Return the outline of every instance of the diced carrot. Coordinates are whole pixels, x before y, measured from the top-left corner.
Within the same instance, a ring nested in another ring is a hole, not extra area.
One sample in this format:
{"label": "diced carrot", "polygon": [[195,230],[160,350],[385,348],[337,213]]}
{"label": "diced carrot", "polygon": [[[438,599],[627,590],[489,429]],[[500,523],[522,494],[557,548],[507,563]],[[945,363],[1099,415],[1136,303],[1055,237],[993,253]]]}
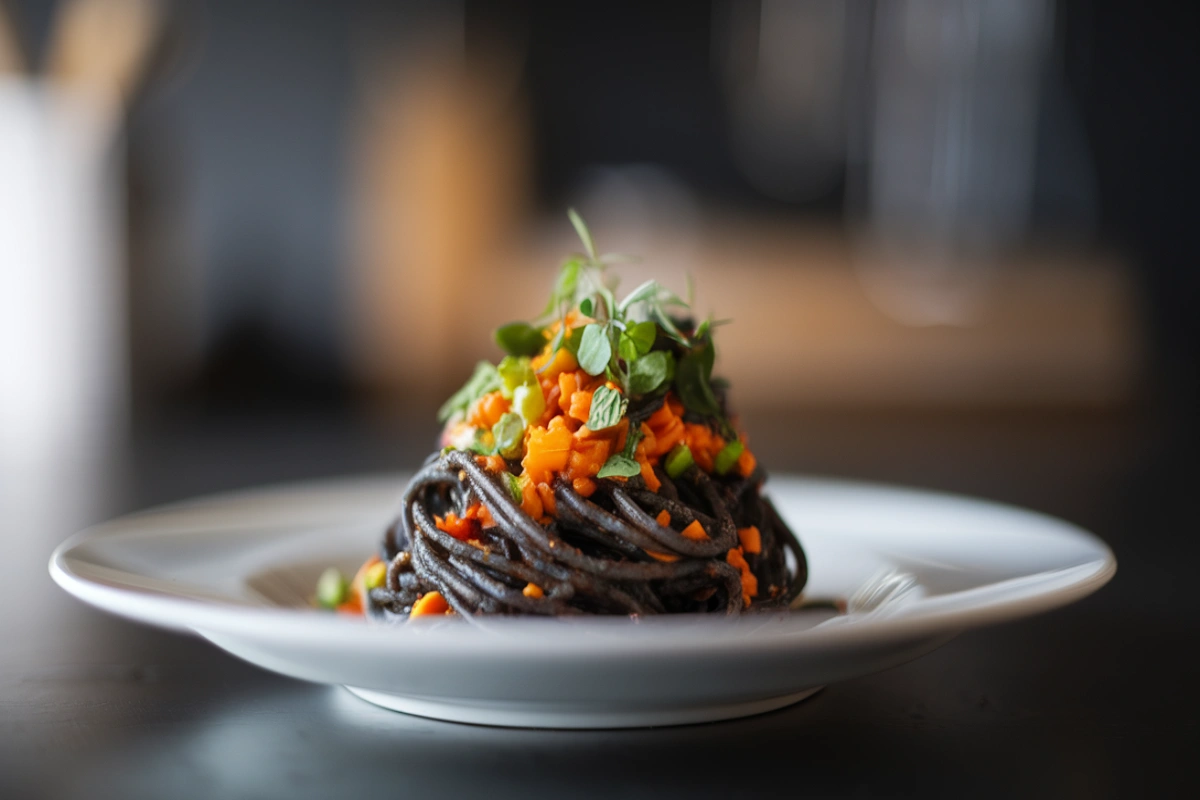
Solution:
{"label": "diced carrot", "polygon": [[704,541],[709,538],[705,530],[698,520],[694,520],[681,531],[681,535],[688,539],[695,541]]}
{"label": "diced carrot", "polygon": [[649,461],[644,459],[639,462],[641,476],[646,484],[647,489],[652,492],[657,492],[661,485],[661,482],[655,473]]}
{"label": "diced carrot", "polygon": [[651,415],[647,420],[647,424],[653,429],[665,428],[676,416],[668,403],[664,402],[664,404]]}
{"label": "diced carrot", "polygon": [[646,553],[657,560],[664,562],[671,563],[680,560],[680,557],[677,555],[648,550],[645,550]]}
{"label": "diced carrot", "polygon": [[478,465],[489,472],[497,473],[507,471],[507,464],[501,456],[495,454],[486,456],[477,456],[475,460]]}
{"label": "diced carrot", "polygon": [[578,382],[575,373],[571,372],[564,372],[559,374],[558,379],[558,386],[560,390],[559,405],[563,413],[568,413],[571,405],[573,395],[578,389]]}
{"label": "diced carrot", "polygon": [[572,487],[576,493],[585,498],[591,496],[596,490],[596,483],[590,478],[575,478],[572,482]]}
{"label": "diced carrot", "polygon": [[758,594],[757,578],[753,573],[745,559],[741,547],[730,549],[727,554],[727,562],[740,570],[744,604],[747,608],[751,603],[751,599]]}
{"label": "diced carrot", "polygon": [[543,503],[534,484],[527,477],[521,479],[519,482],[522,494],[522,501],[521,506],[523,511],[535,520],[541,520],[544,515],[544,508]]}
{"label": "diced carrot", "polygon": [[528,430],[526,441],[526,453],[522,461],[524,474],[535,482],[550,482],[553,474],[563,471],[566,467],[570,456],[572,440],[571,432],[560,421],[562,417],[555,417],[547,428],[534,427]]}
{"label": "diced carrot", "polygon": [[477,501],[470,506],[464,515],[465,519],[477,520],[481,524],[483,528],[490,528],[495,526],[496,524],[489,510],[482,503]]}
{"label": "diced carrot", "polygon": [[655,518],[659,525],[666,527],[670,526],[671,520],[670,512],[666,509],[664,509],[659,512]]}
{"label": "diced carrot", "polygon": [[744,477],[749,477],[755,470],[757,463],[755,456],[751,453],[749,449],[744,449],[736,463],[737,470],[740,475]]}
{"label": "diced carrot", "polygon": [[572,394],[569,409],[567,415],[582,422],[586,422],[589,418],[593,395],[593,393],[588,391],[578,390]]}
{"label": "diced carrot", "polygon": [[502,392],[495,391],[482,396],[472,407],[468,416],[468,422],[476,427],[490,429],[511,406],[511,401],[503,397]]}
{"label": "diced carrot", "polygon": [[450,610],[450,606],[440,592],[436,591],[431,591],[420,596],[412,608],[410,617],[415,617],[429,615],[437,615],[444,614]]}
{"label": "diced carrot", "polygon": [[662,427],[654,429],[655,438],[653,444],[653,450],[649,451],[652,456],[660,457],[668,453],[685,438],[685,425],[679,418],[672,418],[670,422]]}
{"label": "diced carrot", "polygon": [[551,516],[556,515],[556,502],[552,488],[545,482],[536,484],[538,495],[542,502],[545,513]]}
{"label": "diced carrot", "polygon": [[475,516],[459,518],[455,513],[451,512],[444,517],[434,516],[436,528],[445,532],[452,537],[461,541],[466,541],[479,535],[480,523]]}
{"label": "diced carrot", "polygon": [[534,599],[541,599],[545,594],[539,585],[532,583],[527,583],[522,592],[522,594],[526,597]]}
{"label": "diced carrot", "polygon": [[564,348],[559,348],[552,356],[546,352],[531,360],[531,367],[545,376],[555,378],[561,373],[577,370],[578,363],[573,355]]}
{"label": "diced carrot", "polygon": [[552,382],[548,389],[544,388],[543,393],[545,397],[545,409],[542,415],[536,423],[545,427],[553,417],[559,413],[561,397],[561,390],[556,382]]}
{"label": "diced carrot", "polygon": [[656,445],[657,437],[653,429],[652,430],[648,424],[644,423],[639,428],[642,437],[640,444],[649,458],[653,458],[656,453],[657,449]]}
{"label": "diced carrot", "polygon": [[346,601],[340,604],[335,607],[336,612],[351,615],[360,615],[364,613],[364,606],[362,601],[357,592],[353,592]]}
{"label": "diced carrot", "polygon": [[738,534],[742,549],[745,553],[756,554],[761,553],[761,535],[759,530],[755,525],[750,527],[738,529]]}

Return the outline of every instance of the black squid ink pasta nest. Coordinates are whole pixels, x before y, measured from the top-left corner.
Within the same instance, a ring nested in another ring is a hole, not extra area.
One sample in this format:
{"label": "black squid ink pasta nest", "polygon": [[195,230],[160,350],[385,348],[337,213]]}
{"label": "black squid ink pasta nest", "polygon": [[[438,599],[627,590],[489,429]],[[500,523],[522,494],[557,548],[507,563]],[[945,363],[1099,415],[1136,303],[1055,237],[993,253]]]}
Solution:
{"label": "black squid ink pasta nest", "polygon": [[612,267],[620,258],[598,255],[583,220],[569,212],[585,250],[564,262],[543,316],[533,323],[515,322],[496,330],[496,341],[508,354],[497,364],[482,361],[466,384],[443,405],[438,417],[444,424],[441,445],[406,487],[398,516],[387,529],[380,548],[349,582],[330,569],[318,582],[317,601],[324,606],[393,623],[431,615],[643,615],[693,613],[735,615],[752,610],[790,607],[807,580],[806,558],[798,541],[761,490],[765,475],[728,412],[726,384],[711,375],[715,356],[712,321],[695,322],[685,301],[649,280],[618,301]]}

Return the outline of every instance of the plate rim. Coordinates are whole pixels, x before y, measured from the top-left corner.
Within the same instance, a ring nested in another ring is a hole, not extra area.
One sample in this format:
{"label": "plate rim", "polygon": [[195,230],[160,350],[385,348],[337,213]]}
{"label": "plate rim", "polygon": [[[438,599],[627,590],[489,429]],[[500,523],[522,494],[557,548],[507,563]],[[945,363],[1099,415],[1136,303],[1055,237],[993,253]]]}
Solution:
{"label": "plate rim", "polygon": [[[51,578],[70,595],[109,613],[161,628],[199,633],[206,631],[290,643],[320,641],[330,646],[411,651],[414,640],[445,654],[474,653],[529,655],[530,636],[513,634],[541,633],[552,626],[562,636],[540,637],[539,658],[602,653],[618,656],[663,651],[679,654],[712,650],[711,636],[724,628],[721,620],[712,620],[703,637],[659,637],[640,635],[624,638],[588,636],[603,628],[627,628],[632,624],[626,617],[597,617],[564,625],[561,620],[517,618],[489,621],[489,626],[510,636],[479,636],[475,626],[383,626],[308,610],[246,606],[197,599],[139,587],[115,585],[83,576],[71,567],[71,552],[92,540],[121,533],[130,523],[248,500],[262,504],[288,493],[310,494],[315,490],[346,494],[369,486],[395,486],[397,501],[409,472],[375,473],[271,484],[205,495],[135,511],[89,527],[70,536],[55,548],[48,563]],[[845,489],[916,496],[930,500],[951,501],[993,511],[1016,512],[1040,523],[1049,535],[1074,537],[1096,549],[1100,557],[1064,570],[1035,573],[1023,577],[1049,576],[1063,572],[1079,572],[1065,583],[980,607],[934,609],[918,615],[857,620],[852,624],[794,628],[778,615],[763,614],[763,625],[739,632],[738,647],[770,651],[795,647],[801,640],[805,647],[824,650],[858,642],[903,639],[982,627],[1038,614],[1076,602],[1107,584],[1116,573],[1117,562],[1112,549],[1095,535],[1067,521],[1032,510],[967,495],[892,484],[780,472],[767,485]],[[645,628],[673,625],[671,618],[648,617],[635,624]]]}

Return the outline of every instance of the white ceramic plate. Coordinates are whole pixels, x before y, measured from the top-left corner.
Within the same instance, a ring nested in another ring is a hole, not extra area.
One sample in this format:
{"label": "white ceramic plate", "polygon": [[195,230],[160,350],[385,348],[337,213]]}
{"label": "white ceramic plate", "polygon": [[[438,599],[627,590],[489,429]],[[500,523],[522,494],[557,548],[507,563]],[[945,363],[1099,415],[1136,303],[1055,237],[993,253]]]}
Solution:
{"label": "white ceramic plate", "polygon": [[342,685],[371,702],[422,716],[483,724],[548,727],[622,727],[701,722],[758,713],[793,703],[829,683],[895,666],[934,649],[965,629],[1040,612],[1077,600],[1101,587],[1116,571],[1114,556],[1104,544],[1075,526],[1031,512],[949,495],[824,480],[774,478],[768,490],[806,549],[811,574],[805,596],[855,598],[853,612],[842,616],[805,612],[745,616],[736,620],[706,618],[495,619],[477,628],[452,619],[391,628],[307,608],[318,573],[331,564],[352,572],[374,549],[398,502],[405,475],[297,485],[217,497],[132,515],[80,533],[58,547],[50,562],[51,575],[68,593],[107,611],[154,625],[196,632],[229,652],[267,669],[306,680]]}

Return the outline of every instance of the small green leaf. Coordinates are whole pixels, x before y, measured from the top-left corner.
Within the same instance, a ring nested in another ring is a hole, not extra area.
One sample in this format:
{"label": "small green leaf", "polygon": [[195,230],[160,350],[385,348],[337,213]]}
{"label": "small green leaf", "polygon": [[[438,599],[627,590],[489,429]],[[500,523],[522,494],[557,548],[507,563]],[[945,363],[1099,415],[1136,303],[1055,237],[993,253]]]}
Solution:
{"label": "small green leaf", "polygon": [[632,477],[640,473],[640,465],[633,459],[620,454],[616,454],[609,457],[605,463],[597,473],[597,477],[604,478],[617,476],[624,477]]}
{"label": "small green leaf", "polygon": [[591,430],[596,431],[609,428],[617,424],[624,415],[629,401],[619,392],[602,385],[593,394],[587,426]]}
{"label": "small green leaf", "polygon": [[585,326],[576,358],[584,371],[593,376],[603,374],[607,368],[612,354],[611,344],[605,326],[597,323],[593,323]]}
{"label": "small green leaf", "polygon": [[580,347],[584,330],[584,327],[576,327],[571,329],[571,333],[563,340],[562,347],[566,349],[573,355],[577,355]]}
{"label": "small green leaf", "polygon": [[493,455],[495,452],[495,441],[491,431],[475,428],[472,440],[468,446],[470,450],[480,455]]}
{"label": "small green leaf", "polygon": [[626,331],[622,335],[619,342],[619,355],[627,361],[632,361],[649,353],[654,344],[657,334],[657,325],[652,321],[645,321],[628,326]]}
{"label": "small green leaf", "polygon": [[485,360],[477,363],[473,374],[464,385],[440,407],[437,417],[438,421],[444,423],[457,412],[466,413],[472,403],[486,393],[500,389],[502,384],[500,377],[495,366]]}
{"label": "small green leaf", "polygon": [[635,427],[631,426],[626,438],[626,444],[622,452],[623,455],[631,459],[635,456],[637,446],[644,436],[639,427]]}
{"label": "small green leaf", "polygon": [[[711,369],[712,359],[704,355],[704,351],[688,353],[678,363],[675,378],[675,386],[680,399],[688,410],[706,416],[720,416],[720,410],[708,379],[708,375]],[[706,351],[711,352],[710,346]]]}
{"label": "small green leaf", "polygon": [[532,356],[538,354],[547,342],[544,330],[524,322],[514,322],[496,329],[494,336],[496,343],[507,353],[512,356]]}
{"label": "small green leaf", "polygon": [[629,377],[628,388],[631,395],[636,396],[647,394],[657,389],[665,382],[670,380],[674,372],[674,358],[669,352],[661,351],[655,351],[633,361],[629,370]]}
{"label": "small green leaf", "polygon": [[692,343],[678,328],[670,318],[668,314],[660,308],[652,308],[650,311],[651,318],[658,323],[658,324],[669,337],[685,347],[691,347]]}
{"label": "small green leaf", "polygon": [[591,317],[593,313],[593,301],[591,297],[587,297],[582,300],[579,305],[580,311],[584,316]]}
{"label": "small green leaf", "polygon": [[660,284],[654,280],[648,280],[632,291],[620,302],[619,311],[623,313],[627,311],[629,307],[637,303],[646,301],[657,298],[662,288]]}
{"label": "small green leaf", "polygon": [[735,440],[726,444],[714,459],[714,471],[720,475],[725,475],[730,471],[744,451],[744,444],[739,440]]}
{"label": "small green leaf", "polygon": [[512,460],[521,457],[526,426],[525,422],[519,414],[507,411],[492,428],[492,433],[495,443],[495,451],[504,458]]}
{"label": "small green leaf", "polygon": [[564,262],[557,277],[554,289],[546,307],[542,313],[543,317],[552,313],[563,303],[573,301],[575,294],[582,262],[577,256]]}
{"label": "small green leaf", "polygon": [[576,232],[583,244],[587,254],[592,261],[596,261],[597,257],[594,241],[585,223],[578,213],[573,208],[569,208],[567,214]]}

